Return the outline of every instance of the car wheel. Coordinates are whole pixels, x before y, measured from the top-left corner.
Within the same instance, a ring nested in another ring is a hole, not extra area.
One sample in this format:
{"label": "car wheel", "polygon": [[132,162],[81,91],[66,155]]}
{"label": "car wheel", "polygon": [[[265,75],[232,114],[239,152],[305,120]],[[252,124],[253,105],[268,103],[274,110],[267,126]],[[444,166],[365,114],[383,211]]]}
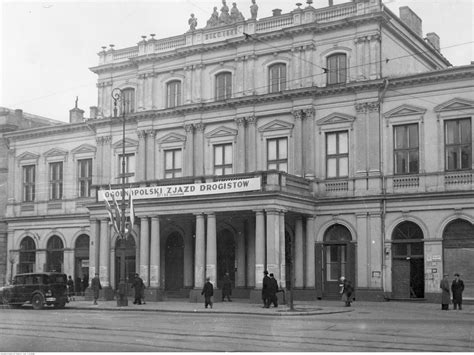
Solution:
{"label": "car wheel", "polygon": [[32,305],[35,310],[39,310],[43,308],[44,304],[44,299],[42,295],[40,294],[35,294],[32,299],[31,302]]}

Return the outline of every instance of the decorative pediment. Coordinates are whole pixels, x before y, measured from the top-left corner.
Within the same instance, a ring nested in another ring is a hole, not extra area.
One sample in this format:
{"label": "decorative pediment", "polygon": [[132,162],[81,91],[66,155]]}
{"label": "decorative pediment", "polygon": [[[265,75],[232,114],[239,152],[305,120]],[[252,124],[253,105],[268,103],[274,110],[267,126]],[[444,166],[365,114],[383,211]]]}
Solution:
{"label": "decorative pediment", "polygon": [[338,124],[343,123],[352,124],[356,118],[355,116],[352,116],[341,113],[333,113],[329,115],[318,120],[316,121],[317,125],[322,126],[320,125]]}
{"label": "decorative pediment", "polygon": [[223,126],[222,126],[213,130],[205,135],[207,139],[208,138],[225,137],[232,136],[236,136],[237,134],[237,130]]}
{"label": "decorative pediment", "polygon": [[291,123],[279,120],[275,120],[266,124],[259,128],[259,132],[264,132],[282,130],[290,130],[295,126]]}
{"label": "decorative pediment", "polygon": [[459,110],[474,110],[474,101],[469,100],[460,98],[455,98],[439,105],[434,108],[435,112],[441,112]]}
{"label": "decorative pediment", "polygon": [[45,158],[46,157],[54,157],[59,156],[63,157],[67,155],[68,153],[67,151],[57,148],[53,148],[44,153]]}
{"label": "decorative pediment", "polygon": [[[125,146],[138,146],[138,141],[129,138],[125,138]],[[122,139],[120,139],[112,145],[114,149],[120,148],[124,147],[123,146],[122,142],[123,143]]]}
{"label": "decorative pediment", "polygon": [[169,133],[162,137],[158,139],[157,138],[157,143],[162,144],[168,143],[185,142],[186,140],[186,136],[180,134],[174,133]]}
{"label": "decorative pediment", "polygon": [[23,153],[17,157],[18,162],[19,161],[26,160],[37,160],[39,157],[39,155],[29,152],[25,152]]}
{"label": "decorative pediment", "polygon": [[76,154],[91,153],[95,153],[96,151],[96,147],[89,144],[84,144],[72,150],[72,154]]}
{"label": "decorative pediment", "polygon": [[406,104],[405,104],[391,110],[384,114],[385,117],[388,118],[405,116],[424,115],[426,111],[426,109]]}

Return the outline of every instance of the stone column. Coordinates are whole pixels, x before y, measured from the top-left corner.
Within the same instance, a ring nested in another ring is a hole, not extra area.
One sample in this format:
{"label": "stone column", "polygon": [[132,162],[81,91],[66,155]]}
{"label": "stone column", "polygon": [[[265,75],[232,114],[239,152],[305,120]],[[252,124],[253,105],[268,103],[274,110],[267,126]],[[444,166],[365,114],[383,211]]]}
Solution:
{"label": "stone column", "polygon": [[264,212],[261,210],[256,211],[255,242],[255,287],[261,289],[262,285],[263,272],[265,269],[265,229],[264,222],[265,224]]}
{"label": "stone column", "polygon": [[[237,235],[236,242],[236,254],[237,268],[235,278],[235,287],[245,287],[246,264],[245,263],[245,238],[244,233],[239,231]],[[240,230],[246,230],[243,228],[243,224],[241,224]]]}
{"label": "stone column", "polygon": [[235,90],[234,97],[240,97],[244,95],[244,69],[243,71],[244,61],[243,63],[244,58],[242,57],[236,57],[234,60],[236,64],[236,75],[234,76],[236,81],[235,86],[234,84]]}
{"label": "stone column", "polygon": [[98,257],[99,237],[99,221],[95,219],[90,219],[90,234],[89,257],[89,279],[92,280],[95,275],[97,269],[98,271],[98,263],[96,259],[96,254]]}
{"label": "stone column", "polygon": [[302,177],[303,175],[303,131],[302,126],[304,114],[303,110],[294,110],[293,115],[295,119],[294,140],[294,159],[295,163],[294,170],[295,175]]}
{"label": "stone column", "polygon": [[356,76],[357,80],[368,80],[368,77],[365,76],[365,72],[364,67],[365,66],[364,59],[364,50],[366,38],[364,35],[364,37],[360,37],[355,39],[354,44],[355,42],[356,56],[357,60],[356,61]]}
{"label": "stone column", "polygon": [[253,172],[257,170],[257,163],[256,140],[256,133],[257,129],[256,124],[256,116],[250,116],[246,118],[247,126],[247,131],[246,150],[247,155],[246,159],[247,165],[247,172]]}
{"label": "stone column", "polygon": [[191,222],[187,222],[184,227],[185,231],[184,244],[184,288],[192,288],[193,284],[193,276],[194,258],[193,254],[194,246],[193,230]]}
{"label": "stone column", "polygon": [[140,276],[144,281],[147,287],[149,286],[149,277],[150,255],[150,250],[149,227],[149,217],[140,217],[141,221],[140,222]]}
{"label": "stone column", "polygon": [[279,229],[280,225],[279,220],[279,211],[271,209],[266,211],[266,218],[267,216],[266,225],[266,232],[267,260],[267,269],[269,273],[273,273],[278,281],[280,278],[280,267],[279,265],[280,261],[279,259],[280,255],[279,251],[280,247],[280,234]]}
{"label": "stone column", "polygon": [[156,95],[161,92],[157,87],[157,82],[156,77],[159,75],[156,73],[152,73],[151,76],[151,108],[152,110],[156,110],[158,108],[157,104],[157,100]]}
{"label": "stone column", "polygon": [[103,137],[103,144],[102,175],[103,173],[102,180],[104,184],[110,181],[114,181],[116,176],[118,176],[119,172],[118,170],[114,172],[111,171],[112,164],[112,159],[117,159],[118,162],[117,157],[112,154],[112,146],[111,148],[112,140],[112,136],[108,135]]}
{"label": "stone column", "polygon": [[238,131],[237,138],[236,156],[235,169],[235,173],[244,173],[246,165],[246,153],[245,130],[245,119],[241,117],[235,118],[237,126]]}
{"label": "stone column", "polygon": [[315,177],[315,138],[316,134],[315,129],[315,112],[314,108],[310,108],[304,110],[303,132],[302,133],[303,146],[302,150],[303,156],[303,169],[302,173],[305,178],[314,179]]}
{"label": "stone column", "polygon": [[183,171],[183,176],[193,176],[194,172],[194,126],[191,124],[185,124],[184,126],[186,133],[185,157]]}
{"label": "stone column", "polygon": [[297,216],[295,224],[295,282],[295,288],[303,288],[304,279],[303,268],[304,255],[303,248],[304,243],[303,238],[303,220],[302,216]]}
{"label": "stone column", "polygon": [[368,129],[367,124],[367,108],[365,103],[356,103],[355,107],[357,114],[357,121],[360,121],[355,127],[354,132],[355,140],[355,144],[356,150],[354,163],[356,176],[366,176],[368,167],[367,156],[367,133]]}
{"label": "stone column", "polygon": [[142,111],[144,108],[144,103],[145,83],[145,74],[139,74],[138,76],[137,105],[136,111]]}
{"label": "stone column", "polygon": [[256,271],[255,264],[256,258],[255,249],[256,239],[256,235],[255,218],[250,218],[247,229],[248,233],[247,238],[247,258],[246,287],[255,287],[255,281]]}
{"label": "stone column", "polygon": [[156,288],[160,288],[160,252],[161,254],[160,245],[160,220],[158,216],[151,217],[151,231],[150,254],[150,287]]}
{"label": "stone column", "polygon": [[212,283],[216,286],[217,277],[216,273],[217,257],[217,252],[216,229],[216,217],[214,213],[208,213],[207,216],[207,227],[206,260],[206,278],[210,277]]}
{"label": "stone column", "polygon": [[195,262],[195,266],[194,289],[201,289],[204,283],[205,277],[205,233],[204,214],[196,214],[196,229]]}
{"label": "stone column", "polygon": [[152,129],[146,131],[147,135],[146,146],[146,180],[154,180],[155,178],[155,137],[156,131]]}
{"label": "stone column", "polygon": [[204,146],[205,148],[204,140],[204,133],[205,125],[201,122],[194,125],[196,132],[196,139],[194,147],[194,157],[195,163],[194,176],[200,176],[204,175]]}
{"label": "stone column", "polygon": [[381,38],[380,34],[377,33],[370,36],[370,43],[369,41],[370,49],[370,69],[369,76],[371,80],[377,79],[380,78],[380,65],[381,61],[380,54],[380,44]]}
{"label": "stone column", "polygon": [[352,281],[360,288],[368,288],[368,270],[367,265],[370,265],[370,262],[368,252],[368,237],[367,239],[368,234],[367,213],[365,212],[361,212],[356,214],[357,222],[357,237],[358,235],[357,244],[357,274],[356,276],[357,280]]}
{"label": "stone column", "polygon": [[315,288],[315,226],[314,228],[315,221],[315,216],[311,216],[307,218],[306,233],[306,245],[305,250],[306,254],[305,275],[305,288]]}
{"label": "stone column", "polygon": [[368,117],[366,137],[367,145],[367,155],[368,167],[369,175],[378,175],[380,172],[380,135],[379,104],[377,101],[367,102]]}
{"label": "stone column", "polygon": [[287,279],[286,270],[286,254],[285,231],[285,211],[280,211],[279,216],[279,228],[280,258],[280,277],[279,282],[282,288],[286,288],[286,277]]}
{"label": "stone column", "polygon": [[255,68],[257,57],[256,55],[250,55],[249,57],[248,55],[247,68],[247,76],[249,79],[246,84],[247,84],[247,95],[252,95],[256,93],[256,81]]}
{"label": "stone column", "polygon": [[102,172],[103,166],[103,137],[96,137],[96,144],[97,148],[96,155],[94,162],[94,168],[95,174],[93,174],[92,181],[93,184],[103,184],[103,170]]}
{"label": "stone column", "polygon": [[108,229],[108,220],[103,218],[100,222],[100,245],[99,274],[100,280],[102,287],[110,287],[110,273],[109,275],[110,256],[109,252],[110,248],[110,237]]}
{"label": "stone column", "polygon": [[146,132],[143,130],[139,130],[138,129],[137,134],[139,140],[138,147],[137,162],[136,181],[141,181],[145,180],[145,175],[147,155],[146,140]]}

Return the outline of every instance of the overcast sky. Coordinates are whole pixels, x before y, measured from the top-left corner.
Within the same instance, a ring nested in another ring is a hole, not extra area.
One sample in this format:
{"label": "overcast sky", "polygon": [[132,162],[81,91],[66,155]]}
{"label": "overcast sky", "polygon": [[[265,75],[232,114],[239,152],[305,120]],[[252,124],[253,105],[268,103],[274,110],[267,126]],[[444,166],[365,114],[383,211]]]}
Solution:
{"label": "overcast sky", "polygon": [[[136,45],[143,35],[156,34],[156,39],[183,34],[189,29],[187,21],[191,12],[198,18],[198,28],[204,27],[215,5],[221,7],[221,0],[190,0],[114,1],[12,1],[0,0],[1,37],[0,74],[0,106],[15,109],[21,109],[26,112],[62,121],[69,121],[69,110],[74,107],[75,97],[79,97],[79,107],[85,110],[85,116],[89,117],[89,107],[97,105],[96,76],[88,68],[98,65],[98,53],[104,45],[115,44],[117,49]],[[423,33],[436,32],[441,38],[442,52],[453,65],[468,65],[474,58],[473,32],[474,0],[384,0],[385,4],[398,15],[398,7],[409,6],[423,20]],[[271,9],[280,8],[285,13],[293,10],[297,1],[279,0],[256,0],[259,7],[258,18],[271,16]],[[250,17],[250,0],[236,0],[237,6],[246,18]],[[328,0],[314,0],[314,8],[327,6]],[[335,0],[335,4],[348,1]],[[234,1],[228,0],[228,6]]]}

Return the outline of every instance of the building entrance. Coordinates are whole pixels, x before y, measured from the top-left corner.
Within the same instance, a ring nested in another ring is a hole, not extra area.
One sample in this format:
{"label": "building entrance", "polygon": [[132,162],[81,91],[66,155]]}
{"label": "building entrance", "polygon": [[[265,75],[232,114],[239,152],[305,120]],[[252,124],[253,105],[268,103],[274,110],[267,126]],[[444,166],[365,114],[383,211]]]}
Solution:
{"label": "building entrance", "polygon": [[88,278],[89,272],[89,236],[84,234],[78,237],[76,241],[75,246],[74,252],[75,258],[74,273],[73,280],[83,279],[83,277]]}
{"label": "building entrance", "polygon": [[[125,240],[118,239],[116,243],[115,252],[115,284],[117,289],[120,281],[120,267],[122,258],[125,258],[125,273],[126,281],[129,285],[133,282],[136,271],[136,244],[134,238],[131,236],[127,236],[129,237]],[[129,291],[130,293],[130,286]]]}
{"label": "building entrance", "polygon": [[170,234],[166,240],[165,259],[165,290],[170,291],[177,291],[183,288],[184,276],[184,242],[182,237],[179,233],[175,232]]}
{"label": "building entrance", "polygon": [[217,239],[217,287],[222,289],[222,285],[225,273],[228,272],[229,276],[232,281],[234,288],[235,280],[235,242],[233,234],[227,229],[219,232]]}
{"label": "building entrance", "polygon": [[392,298],[424,298],[424,252],[423,233],[420,227],[416,224],[412,222],[401,222],[395,229],[392,235]]}

